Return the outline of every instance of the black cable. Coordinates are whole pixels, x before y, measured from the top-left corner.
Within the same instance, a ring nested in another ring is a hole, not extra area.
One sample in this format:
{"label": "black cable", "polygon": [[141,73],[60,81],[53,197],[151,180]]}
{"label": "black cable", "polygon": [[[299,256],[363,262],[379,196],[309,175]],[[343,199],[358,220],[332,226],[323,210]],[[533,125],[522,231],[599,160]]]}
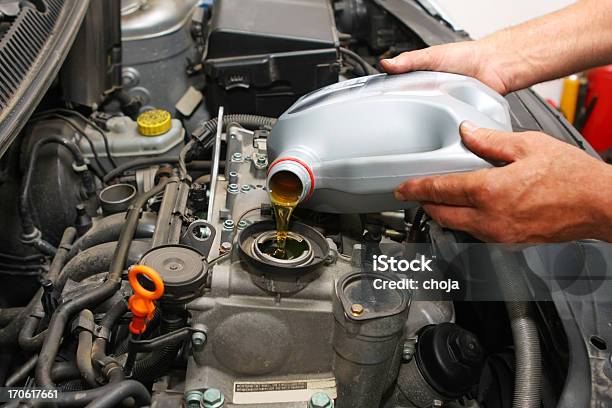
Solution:
{"label": "black cable", "polygon": [[[91,139],[81,127],[69,118],[65,116],[59,114],[53,113],[49,113],[34,117],[34,120],[40,120],[50,118],[54,118],[62,120],[68,124],[72,129],[83,137],[89,145],[91,150],[94,157],[94,160],[102,172],[102,174],[106,174],[108,171],[102,163],[93,143]],[[105,142],[105,148],[108,147],[107,143]],[[106,137],[103,138],[106,141]],[[100,179],[103,178],[99,176]]]}
{"label": "black cable", "polygon": [[339,52],[345,56],[355,61],[361,68],[366,75],[370,75],[379,74],[380,72],[372,66],[360,56],[351,50],[343,47],[339,47]]}
{"label": "black cable", "polygon": [[92,120],[86,117],[78,111],[67,109],[61,108],[58,108],[40,113],[43,115],[48,112],[51,113],[57,112],[74,115],[78,117],[89,125],[100,134],[103,140],[107,157],[109,161],[114,168],[118,166],[117,165],[113,158],[111,153],[107,136],[103,130]]}

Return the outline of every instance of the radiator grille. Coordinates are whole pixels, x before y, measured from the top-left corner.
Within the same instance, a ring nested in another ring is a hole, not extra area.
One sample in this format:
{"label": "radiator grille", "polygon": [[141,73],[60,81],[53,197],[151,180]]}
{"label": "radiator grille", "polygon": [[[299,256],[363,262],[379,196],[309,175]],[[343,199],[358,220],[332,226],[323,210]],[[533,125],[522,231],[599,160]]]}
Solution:
{"label": "radiator grille", "polygon": [[35,65],[47,40],[54,30],[65,0],[50,0],[38,1],[45,4],[45,10],[41,12],[33,6],[23,8],[0,40],[0,111],[6,109],[19,87],[25,80]]}

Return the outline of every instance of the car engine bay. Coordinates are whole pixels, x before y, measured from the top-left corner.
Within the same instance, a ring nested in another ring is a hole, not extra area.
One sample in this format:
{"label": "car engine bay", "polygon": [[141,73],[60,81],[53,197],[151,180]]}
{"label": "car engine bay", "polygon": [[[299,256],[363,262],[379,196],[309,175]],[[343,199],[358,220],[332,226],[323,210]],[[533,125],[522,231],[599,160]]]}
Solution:
{"label": "car engine bay", "polygon": [[[100,406],[310,408],[506,407],[573,406],[568,393],[583,401],[608,392],[591,381],[589,358],[603,364],[596,348],[587,353],[581,332],[569,333],[570,312],[551,302],[462,301],[439,296],[432,300],[400,289],[373,294],[364,289],[375,276],[386,281],[390,276],[368,273],[373,248],[390,257],[403,246],[434,248],[433,263],[444,263],[444,248],[475,239],[438,226],[418,207],[358,214],[324,212],[297,207],[289,234],[292,259],[274,259],[263,249],[276,234],[266,179],[273,158],[266,144],[280,115],[301,98],[322,87],[377,73],[377,60],[436,43],[468,39],[416,2],[383,0],[172,0],[90,0],[69,52],[12,141],[3,145],[0,168],[0,379],[5,387],[60,389],[56,406]],[[529,90],[507,96],[513,129],[542,128],[575,145],[582,142]],[[21,13],[67,13],[72,4],[58,0],[19,1],[13,17],[0,13],[0,45],[28,31],[17,32]],[[11,53],[15,65],[24,64],[15,48]],[[9,96],[2,76],[0,101]],[[25,397],[22,406],[39,406]],[[575,384],[586,371],[587,383]],[[164,284],[148,273],[155,270]],[[582,372],[572,365],[582,361]]]}

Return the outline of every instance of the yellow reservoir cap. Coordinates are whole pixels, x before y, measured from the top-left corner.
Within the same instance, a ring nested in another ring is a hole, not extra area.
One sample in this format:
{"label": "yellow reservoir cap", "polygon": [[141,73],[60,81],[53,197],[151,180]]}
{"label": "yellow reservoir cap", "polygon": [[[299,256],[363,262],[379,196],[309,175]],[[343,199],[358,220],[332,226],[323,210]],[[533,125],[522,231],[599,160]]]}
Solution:
{"label": "yellow reservoir cap", "polygon": [[155,109],[144,112],[138,116],[137,120],[138,130],[141,135],[146,136],[158,136],[168,132],[171,128],[171,115],[168,111],[160,109]]}

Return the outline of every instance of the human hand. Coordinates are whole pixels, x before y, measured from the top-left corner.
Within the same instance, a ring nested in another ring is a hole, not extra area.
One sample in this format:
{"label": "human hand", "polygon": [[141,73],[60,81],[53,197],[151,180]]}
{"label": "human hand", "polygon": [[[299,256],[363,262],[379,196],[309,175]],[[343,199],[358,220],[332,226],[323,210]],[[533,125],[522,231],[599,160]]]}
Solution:
{"label": "human hand", "polygon": [[504,166],[470,172],[426,177],[406,181],[395,190],[396,199],[422,202],[426,212],[443,227],[465,231],[484,241],[511,243],[528,243],[559,242],[587,238],[594,238],[612,242],[612,167],[590,156],[583,151],[540,132],[528,132],[516,133],[479,128],[468,122],[463,122],[460,129],[464,144],[476,154],[486,159],[508,163]]}
{"label": "human hand", "polygon": [[420,70],[446,72],[459,74],[474,77],[503,95],[513,90],[510,86],[509,79],[505,77],[508,71],[501,68],[495,61],[499,53],[492,53],[486,41],[469,41],[435,46],[415,51],[405,52],[392,59],[381,60],[380,64],[387,73],[396,74]]}

